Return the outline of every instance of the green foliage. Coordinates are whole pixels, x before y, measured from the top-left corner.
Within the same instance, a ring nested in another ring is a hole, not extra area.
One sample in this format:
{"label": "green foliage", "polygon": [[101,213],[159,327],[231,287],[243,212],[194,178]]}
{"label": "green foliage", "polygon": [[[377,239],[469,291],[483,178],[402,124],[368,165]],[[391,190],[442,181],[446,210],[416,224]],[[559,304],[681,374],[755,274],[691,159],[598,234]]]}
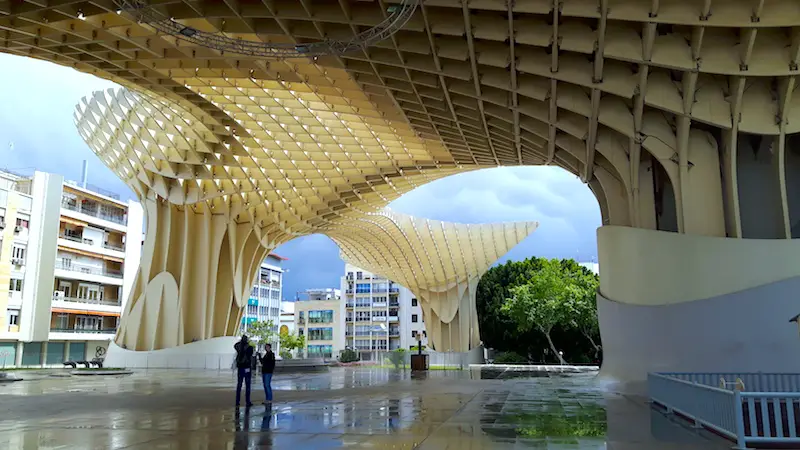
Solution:
{"label": "green foliage", "polygon": [[280,344],[281,354],[282,355],[284,351],[291,352],[295,350],[302,349],[305,347],[305,336],[294,334],[290,334],[286,333],[279,335],[279,340]]}
{"label": "green foliage", "polygon": [[285,350],[281,350],[280,353],[281,358],[286,359],[292,359],[292,355],[289,351]]}
{"label": "green foliage", "polygon": [[[536,361],[555,362],[559,360],[558,351],[564,351],[565,356],[574,361],[595,361],[600,356],[599,335],[596,312],[596,291],[599,281],[597,276],[571,259],[563,260],[550,260],[536,257],[516,262],[508,262],[490,269],[482,278],[478,286],[476,301],[481,337],[485,345],[498,351],[513,351]],[[557,351],[554,342],[560,343]]]}
{"label": "green foliage", "polygon": [[[413,352],[420,352],[419,345],[413,345],[415,346],[410,346],[410,351]],[[421,345],[422,349],[422,351],[425,351],[427,347],[425,345]]]}
{"label": "green foliage", "polygon": [[395,368],[400,368],[401,365],[405,365],[405,349],[399,348],[394,351],[390,352],[387,359],[390,363],[394,365]]}
{"label": "green foliage", "polygon": [[498,364],[526,364],[529,362],[527,357],[513,351],[499,353],[494,359],[494,362]]}
{"label": "green foliage", "polygon": [[262,344],[273,342],[277,334],[274,330],[274,325],[272,321],[259,321],[248,324],[246,334],[252,337],[251,344],[255,345],[253,341],[257,341]]}
{"label": "green foliage", "polygon": [[358,353],[351,349],[344,349],[340,354],[339,361],[342,363],[347,363],[359,361]]}

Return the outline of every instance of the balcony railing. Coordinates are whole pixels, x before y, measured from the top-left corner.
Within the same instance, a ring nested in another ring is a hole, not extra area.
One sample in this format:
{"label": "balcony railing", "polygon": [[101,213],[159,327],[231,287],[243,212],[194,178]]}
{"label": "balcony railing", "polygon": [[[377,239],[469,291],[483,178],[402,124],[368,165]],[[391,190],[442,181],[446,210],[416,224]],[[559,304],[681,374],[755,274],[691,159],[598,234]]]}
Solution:
{"label": "balcony railing", "polygon": [[103,245],[104,248],[110,250],[118,251],[120,252],[124,252],[125,250],[124,246],[105,242]]}
{"label": "balcony railing", "polygon": [[74,303],[95,305],[116,306],[121,306],[121,301],[118,299],[91,299],[71,297],[64,297],[59,290],[53,294],[52,301],[59,301],[70,302]]}
{"label": "balcony railing", "polygon": [[389,307],[396,308],[400,306],[399,303],[400,302],[390,302],[389,305]]}
{"label": "balcony railing", "polygon": [[124,226],[126,222],[125,216],[115,215],[102,212],[99,208],[85,207],[81,205],[74,205],[66,202],[62,202],[62,207],[69,210],[82,213],[94,217],[116,223]]}
{"label": "balcony railing", "polygon": [[50,328],[50,332],[69,333],[77,333],[100,334],[115,334],[117,330],[116,328],[94,329],[84,329],[62,328]]}
{"label": "balcony railing", "polygon": [[102,267],[92,266],[82,264],[69,261],[62,259],[56,260],[55,268],[58,269],[70,271],[87,274],[106,276],[114,278],[123,278],[123,275],[121,271],[107,269]]}

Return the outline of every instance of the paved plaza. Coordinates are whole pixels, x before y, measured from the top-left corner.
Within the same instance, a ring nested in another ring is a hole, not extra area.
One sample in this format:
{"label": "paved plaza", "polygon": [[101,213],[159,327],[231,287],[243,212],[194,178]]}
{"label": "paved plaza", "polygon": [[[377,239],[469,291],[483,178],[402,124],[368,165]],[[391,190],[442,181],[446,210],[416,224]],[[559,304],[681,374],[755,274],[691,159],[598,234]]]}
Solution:
{"label": "paved plaza", "polygon": [[52,376],[52,372],[20,372],[27,380],[0,385],[0,449],[310,449],[318,450],[344,448],[371,449],[479,450],[488,449],[590,449],[661,450],[728,449],[730,443],[654,412],[644,399],[617,394],[600,387],[593,374],[569,375],[520,373],[504,371],[433,371],[423,376],[388,369],[336,368],[324,373],[276,375],[273,383],[276,401],[270,408],[260,404],[264,397],[260,383],[253,383],[254,408],[237,410],[233,407],[235,379],[231,371],[150,370],[119,377]]}

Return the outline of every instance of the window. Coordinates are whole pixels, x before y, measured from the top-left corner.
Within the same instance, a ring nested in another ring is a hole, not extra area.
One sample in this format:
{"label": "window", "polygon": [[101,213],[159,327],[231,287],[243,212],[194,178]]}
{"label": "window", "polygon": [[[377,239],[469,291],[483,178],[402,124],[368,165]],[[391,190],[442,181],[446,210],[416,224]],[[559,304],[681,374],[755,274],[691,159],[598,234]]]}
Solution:
{"label": "window", "polygon": [[66,314],[58,314],[56,318],[55,329],[60,330],[66,330],[68,327],[68,315]]}
{"label": "window", "polygon": [[412,339],[416,339],[417,335],[416,336],[416,331],[412,330],[411,333],[411,335]]}
{"label": "window", "polygon": [[357,283],[356,286],[356,293],[369,293],[370,291],[370,284],[368,283]]}
{"label": "window", "polygon": [[23,280],[21,279],[16,279],[12,278],[10,281],[10,291],[12,291],[21,292],[23,288]]}
{"label": "window", "polygon": [[260,306],[259,309],[259,314],[262,316],[266,316],[267,314],[267,307],[265,306]]}
{"label": "window", "polygon": [[301,323],[305,323],[305,313],[304,311],[300,311],[299,314],[299,322]]}
{"label": "window", "polygon": [[416,314],[412,314],[412,321],[413,323],[417,323],[418,321],[418,315]]}
{"label": "window", "polygon": [[360,280],[363,279],[363,273],[360,271],[359,270],[356,274],[356,279]]}
{"label": "window", "polygon": [[308,352],[309,356],[326,357],[332,357],[332,345],[308,345]]}
{"label": "window", "polygon": [[101,329],[101,325],[102,321],[99,317],[83,316],[78,316],[75,321],[75,330],[97,331]]}
{"label": "window", "polygon": [[19,326],[19,310],[13,310],[9,309],[8,311],[7,309],[8,321],[8,325],[11,326]]}
{"label": "window", "polygon": [[298,334],[299,336],[303,336],[304,334],[304,330],[303,328],[299,328],[298,330]]}
{"label": "window", "polygon": [[30,228],[29,227],[29,220],[18,218],[16,220],[16,226],[19,227],[26,229]]}
{"label": "window", "polygon": [[271,289],[270,298],[273,299],[278,299],[279,297],[279,290],[273,289],[272,291]]}
{"label": "window", "polygon": [[333,340],[333,328],[309,328],[308,333],[308,341],[325,340]]}
{"label": "window", "polygon": [[412,298],[412,306],[414,307],[418,306],[418,303],[417,298]]}
{"label": "window", "polygon": [[16,265],[20,265],[24,264],[25,254],[26,247],[14,245],[12,248],[12,263]]}
{"label": "window", "polygon": [[308,323],[333,323],[333,310],[313,310],[308,312]]}

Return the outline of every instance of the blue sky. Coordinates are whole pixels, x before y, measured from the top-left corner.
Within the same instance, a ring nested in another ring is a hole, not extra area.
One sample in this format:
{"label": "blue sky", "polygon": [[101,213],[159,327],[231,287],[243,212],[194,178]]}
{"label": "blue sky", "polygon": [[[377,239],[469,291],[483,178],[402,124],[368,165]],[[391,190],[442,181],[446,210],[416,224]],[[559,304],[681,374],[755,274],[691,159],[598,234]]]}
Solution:
{"label": "blue sky", "polygon": [[[500,261],[523,259],[530,256],[567,257],[588,261],[596,256],[596,229],[601,222],[598,204],[590,190],[573,175],[556,167],[504,167],[461,174],[442,179],[416,189],[392,203],[391,207],[398,211],[432,219],[469,223],[524,220],[540,222],[540,228]],[[83,159],[89,160],[89,182],[120,194],[124,198],[132,198],[132,191],[99,161],[78,135],[73,123],[73,109],[81,98],[96,90],[115,87],[113,83],[71,69],[32,59],[0,54],[0,86],[5,86],[0,91],[0,167],[28,173],[34,169],[62,174],[69,179],[79,179]],[[293,240],[274,251],[288,259],[283,265],[290,271],[285,275],[284,298],[293,299],[298,291],[314,287],[337,287],[344,268],[336,245],[325,236],[315,235]]]}

